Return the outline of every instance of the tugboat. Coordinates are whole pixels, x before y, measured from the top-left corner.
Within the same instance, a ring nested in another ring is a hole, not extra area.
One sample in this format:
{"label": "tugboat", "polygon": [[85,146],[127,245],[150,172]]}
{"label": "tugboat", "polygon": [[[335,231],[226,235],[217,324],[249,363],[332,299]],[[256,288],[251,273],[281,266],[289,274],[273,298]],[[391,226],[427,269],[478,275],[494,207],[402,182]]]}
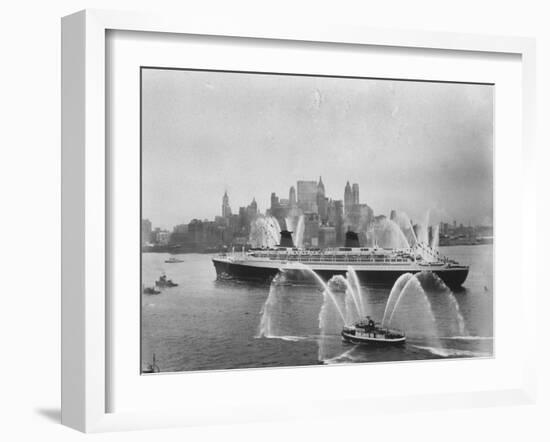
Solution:
{"label": "tugboat", "polygon": [[143,290],[143,294],[150,295],[157,295],[161,293],[159,289],[158,291],[155,287],[144,287]]}
{"label": "tugboat", "polygon": [[185,261],[182,259],[177,258],[173,257],[171,257],[164,261],[166,263],[180,263]]}
{"label": "tugboat", "polygon": [[341,334],[344,341],[356,344],[385,345],[400,345],[405,343],[406,337],[401,331],[381,327],[381,325],[377,323],[368,315],[365,320],[362,320],[356,323],[352,326],[344,326]]}
{"label": "tugboat", "polygon": [[166,278],[168,277],[164,274],[159,277],[159,280],[155,281],[155,285],[156,287],[165,288],[174,287],[178,286],[178,284],[169,279]]}

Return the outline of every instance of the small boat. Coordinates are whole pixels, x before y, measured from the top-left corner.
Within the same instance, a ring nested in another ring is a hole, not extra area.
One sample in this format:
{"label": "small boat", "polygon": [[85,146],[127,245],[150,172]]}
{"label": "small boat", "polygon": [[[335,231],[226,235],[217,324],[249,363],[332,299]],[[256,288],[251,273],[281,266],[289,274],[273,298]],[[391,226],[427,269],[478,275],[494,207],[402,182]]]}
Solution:
{"label": "small boat", "polygon": [[158,287],[163,288],[170,287],[174,287],[178,286],[178,284],[169,279],[166,278],[168,277],[164,274],[159,277],[159,280],[155,281],[155,286]]}
{"label": "small boat", "polygon": [[382,327],[367,315],[366,320],[362,320],[356,323],[352,326],[344,326],[344,327],[341,333],[343,340],[351,343],[358,344],[383,345],[397,345],[404,344],[406,339],[405,335],[402,331]]}
{"label": "small boat", "polygon": [[142,374],[159,373],[160,371],[160,369],[156,363],[156,358],[154,352],[153,354],[153,358],[152,363],[147,364],[147,368],[146,368],[142,370]]}
{"label": "small boat", "polygon": [[159,289],[158,291],[155,287],[144,287],[143,289],[143,293],[147,295],[157,295],[161,293]]}
{"label": "small boat", "polygon": [[164,261],[166,263],[180,263],[185,261],[182,259],[177,258],[173,257],[171,257]]}

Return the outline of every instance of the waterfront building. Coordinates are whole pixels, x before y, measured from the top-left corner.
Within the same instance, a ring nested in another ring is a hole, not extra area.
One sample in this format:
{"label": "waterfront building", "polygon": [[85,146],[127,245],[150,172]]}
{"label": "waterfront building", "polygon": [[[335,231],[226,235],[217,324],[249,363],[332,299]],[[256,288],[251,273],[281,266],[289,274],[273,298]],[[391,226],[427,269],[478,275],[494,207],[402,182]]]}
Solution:
{"label": "waterfront building", "polygon": [[169,243],[170,239],[170,232],[166,230],[158,228],[155,228],[153,232],[152,233],[152,242],[159,245],[166,245]]}
{"label": "waterfront building", "polygon": [[175,226],[174,226],[172,231],[170,235],[170,241],[169,239],[170,244],[185,245],[188,240],[188,224],[180,224]]}
{"label": "waterfront building", "polygon": [[141,244],[142,246],[150,242],[151,240],[152,228],[152,224],[150,220],[146,219],[142,219],[141,222]]}
{"label": "waterfront building", "polygon": [[191,248],[194,250],[199,252],[204,251],[208,248],[220,246],[224,241],[224,233],[227,227],[220,225],[213,221],[201,220],[193,219],[188,226],[188,240]]}

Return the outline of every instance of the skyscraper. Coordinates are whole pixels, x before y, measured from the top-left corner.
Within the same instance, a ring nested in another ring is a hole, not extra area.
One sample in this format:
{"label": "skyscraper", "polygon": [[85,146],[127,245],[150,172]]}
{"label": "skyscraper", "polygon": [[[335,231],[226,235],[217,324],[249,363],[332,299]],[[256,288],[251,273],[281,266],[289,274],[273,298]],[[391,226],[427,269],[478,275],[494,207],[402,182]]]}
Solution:
{"label": "skyscraper", "polygon": [[348,215],[351,211],[351,208],[353,204],[353,200],[352,191],[349,181],[346,184],[344,194],[344,215]]}
{"label": "skyscraper", "polygon": [[228,218],[232,215],[231,209],[229,205],[229,201],[227,193],[227,191],[225,191],[225,192],[222,199],[222,217],[224,218]]}
{"label": "skyscraper", "polygon": [[357,205],[355,204],[359,204],[359,185],[356,183],[355,182],[352,186],[352,204]]}
{"label": "skyscraper", "polygon": [[325,188],[324,184],[322,180],[322,178],[320,175],[319,180],[319,181],[317,185],[317,190],[318,194],[323,194],[321,195],[325,196]]}
{"label": "skyscraper", "polygon": [[317,195],[316,200],[318,211],[320,218],[321,222],[324,223],[327,221],[327,213],[328,199],[325,195],[325,189],[324,184],[321,177],[319,177],[319,181],[317,185]]}
{"label": "skyscraper", "polygon": [[270,202],[271,202],[270,209],[273,216],[273,212],[278,209],[280,205],[279,203],[279,199],[275,192],[273,192],[271,193]]}
{"label": "skyscraper", "polygon": [[317,181],[297,181],[297,204],[304,212],[308,212],[317,213]]}
{"label": "skyscraper", "polygon": [[249,213],[253,215],[256,215],[258,210],[257,207],[257,203],[254,197],[251,203],[247,208]]}
{"label": "skyscraper", "polygon": [[296,194],[296,190],[294,186],[291,186],[289,192],[289,203],[291,208],[296,207],[297,203]]}

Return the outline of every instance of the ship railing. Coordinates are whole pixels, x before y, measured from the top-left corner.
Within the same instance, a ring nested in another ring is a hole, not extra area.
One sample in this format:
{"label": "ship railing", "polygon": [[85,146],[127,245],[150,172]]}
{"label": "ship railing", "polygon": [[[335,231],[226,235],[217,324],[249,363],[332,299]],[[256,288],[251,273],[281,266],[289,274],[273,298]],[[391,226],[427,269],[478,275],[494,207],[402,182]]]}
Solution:
{"label": "ship railing", "polygon": [[261,258],[266,258],[271,260],[301,262],[313,262],[342,263],[361,263],[380,264],[403,263],[408,263],[412,261],[410,259],[396,258],[375,258],[371,257],[347,255],[325,254],[310,255],[300,254],[255,254],[254,257]]}

